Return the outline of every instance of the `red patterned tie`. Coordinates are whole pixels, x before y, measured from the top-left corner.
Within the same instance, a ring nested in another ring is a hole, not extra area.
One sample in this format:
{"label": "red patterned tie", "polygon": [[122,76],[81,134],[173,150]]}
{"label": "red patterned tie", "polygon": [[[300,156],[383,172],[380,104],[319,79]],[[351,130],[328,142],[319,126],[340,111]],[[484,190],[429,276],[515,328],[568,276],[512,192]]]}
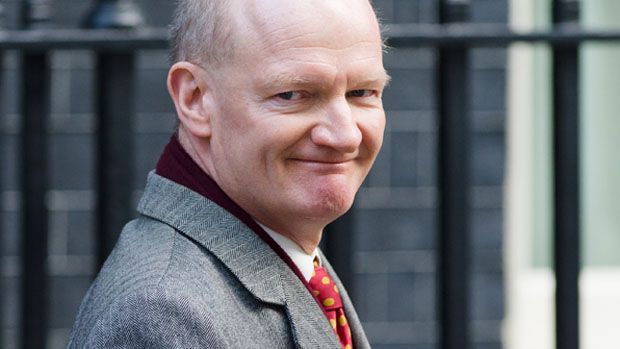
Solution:
{"label": "red patterned tie", "polygon": [[341,344],[344,349],[352,349],[352,340],[351,333],[348,322],[345,316],[340,295],[337,287],[325,269],[319,265],[316,260],[314,263],[314,271],[309,283],[311,289],[313,294],[320,302],[327,315],[329,322],[339,338]]}

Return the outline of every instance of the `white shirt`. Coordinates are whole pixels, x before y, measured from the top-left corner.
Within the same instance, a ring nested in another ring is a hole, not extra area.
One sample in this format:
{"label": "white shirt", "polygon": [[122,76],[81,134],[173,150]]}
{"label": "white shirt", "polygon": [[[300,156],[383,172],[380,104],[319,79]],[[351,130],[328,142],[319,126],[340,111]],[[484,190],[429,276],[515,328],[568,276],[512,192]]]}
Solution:
{"label": "white shirt", "polygon": [[309,281],[314,270],[314,259],[316,258],[320,262],[320,258],[318,254],[318,248],[315,248],[311,254],[307,254],[300,246],[290,239],[257,222],[267,233],[285,252],[291,259],[300,271],[306,280]]}

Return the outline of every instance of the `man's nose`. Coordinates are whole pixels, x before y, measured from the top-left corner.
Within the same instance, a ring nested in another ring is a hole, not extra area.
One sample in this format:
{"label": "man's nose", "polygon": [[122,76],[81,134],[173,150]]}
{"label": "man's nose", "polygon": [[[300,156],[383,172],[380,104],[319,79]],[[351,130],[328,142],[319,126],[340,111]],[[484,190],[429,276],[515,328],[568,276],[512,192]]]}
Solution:
{"label": "man's nose", "polygon": [[313,129],[311,135],[312,140],[315,144],[332,148],[342,153],[352,153],[357,150],[362,140],[362,134],[351,108],[345,97],[334,101],[327,106],[323,111],[320,122]]}

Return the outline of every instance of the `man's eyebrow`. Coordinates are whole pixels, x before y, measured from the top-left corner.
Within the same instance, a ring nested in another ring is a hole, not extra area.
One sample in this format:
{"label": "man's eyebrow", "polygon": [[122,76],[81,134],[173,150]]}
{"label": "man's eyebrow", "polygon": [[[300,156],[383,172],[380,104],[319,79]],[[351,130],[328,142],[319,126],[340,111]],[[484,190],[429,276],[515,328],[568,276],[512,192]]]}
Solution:
{"label": "man's eyebrow", "polygon": [[[297,74],[286,72],[280,72],[280,73],[268,76],[267,78],[259,82],[259,85],[262,89],[270,91],[293,87],[311,85],[325,85],[326,83],[324,78],[317,76]],[[358,84],[363,85],[381,84],[385,87],[390,83],[391,77],[384,69],[381,73],[373,76],[365,76],[359,79],[356,79]]]}
{"label": "man's eyebrow", "polygon": [[382,84],[385,88],[385,86],[390,85],[389,84],[391,80],[391,76],[387,74],[385,70],[381,73],[376,75],[370,76],[365,76],[359,79],[356,79],[356,83],[360,85],[367,85]]}
{"label": "man's eyebrow", "polygon": [[275,90],[279,89],[283,87],[298,86],[302,86],[311,84],[322,83],[323,81],[316,77],[311,77],[303,75],[288,73],[284,72],[269,76],[263,81],[259,82],[259,86],[263,89],[268,90]]}

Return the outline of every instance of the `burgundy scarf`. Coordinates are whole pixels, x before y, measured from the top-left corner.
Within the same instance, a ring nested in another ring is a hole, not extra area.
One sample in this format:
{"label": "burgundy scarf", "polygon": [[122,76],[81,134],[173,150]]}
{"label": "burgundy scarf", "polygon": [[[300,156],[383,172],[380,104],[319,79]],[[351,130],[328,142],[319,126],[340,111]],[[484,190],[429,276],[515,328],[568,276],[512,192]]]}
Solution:
{"label": "burgundy scarf", "polygon": [[301,272],[285,251],[281,248],[249,214],[232,200],[218,185],[214,180],[210,177],[200,168],[183,148],[179,142],[177,134],[174,134],[165,148],[157,164],[156,169],[157,174],[188,188],[207,198],[223,208],[235,216],[245,224],[252,230],[266,243],[270,246],[273,250],[291,269],[303,283],[310,292],[310,287],[308,283]]}

